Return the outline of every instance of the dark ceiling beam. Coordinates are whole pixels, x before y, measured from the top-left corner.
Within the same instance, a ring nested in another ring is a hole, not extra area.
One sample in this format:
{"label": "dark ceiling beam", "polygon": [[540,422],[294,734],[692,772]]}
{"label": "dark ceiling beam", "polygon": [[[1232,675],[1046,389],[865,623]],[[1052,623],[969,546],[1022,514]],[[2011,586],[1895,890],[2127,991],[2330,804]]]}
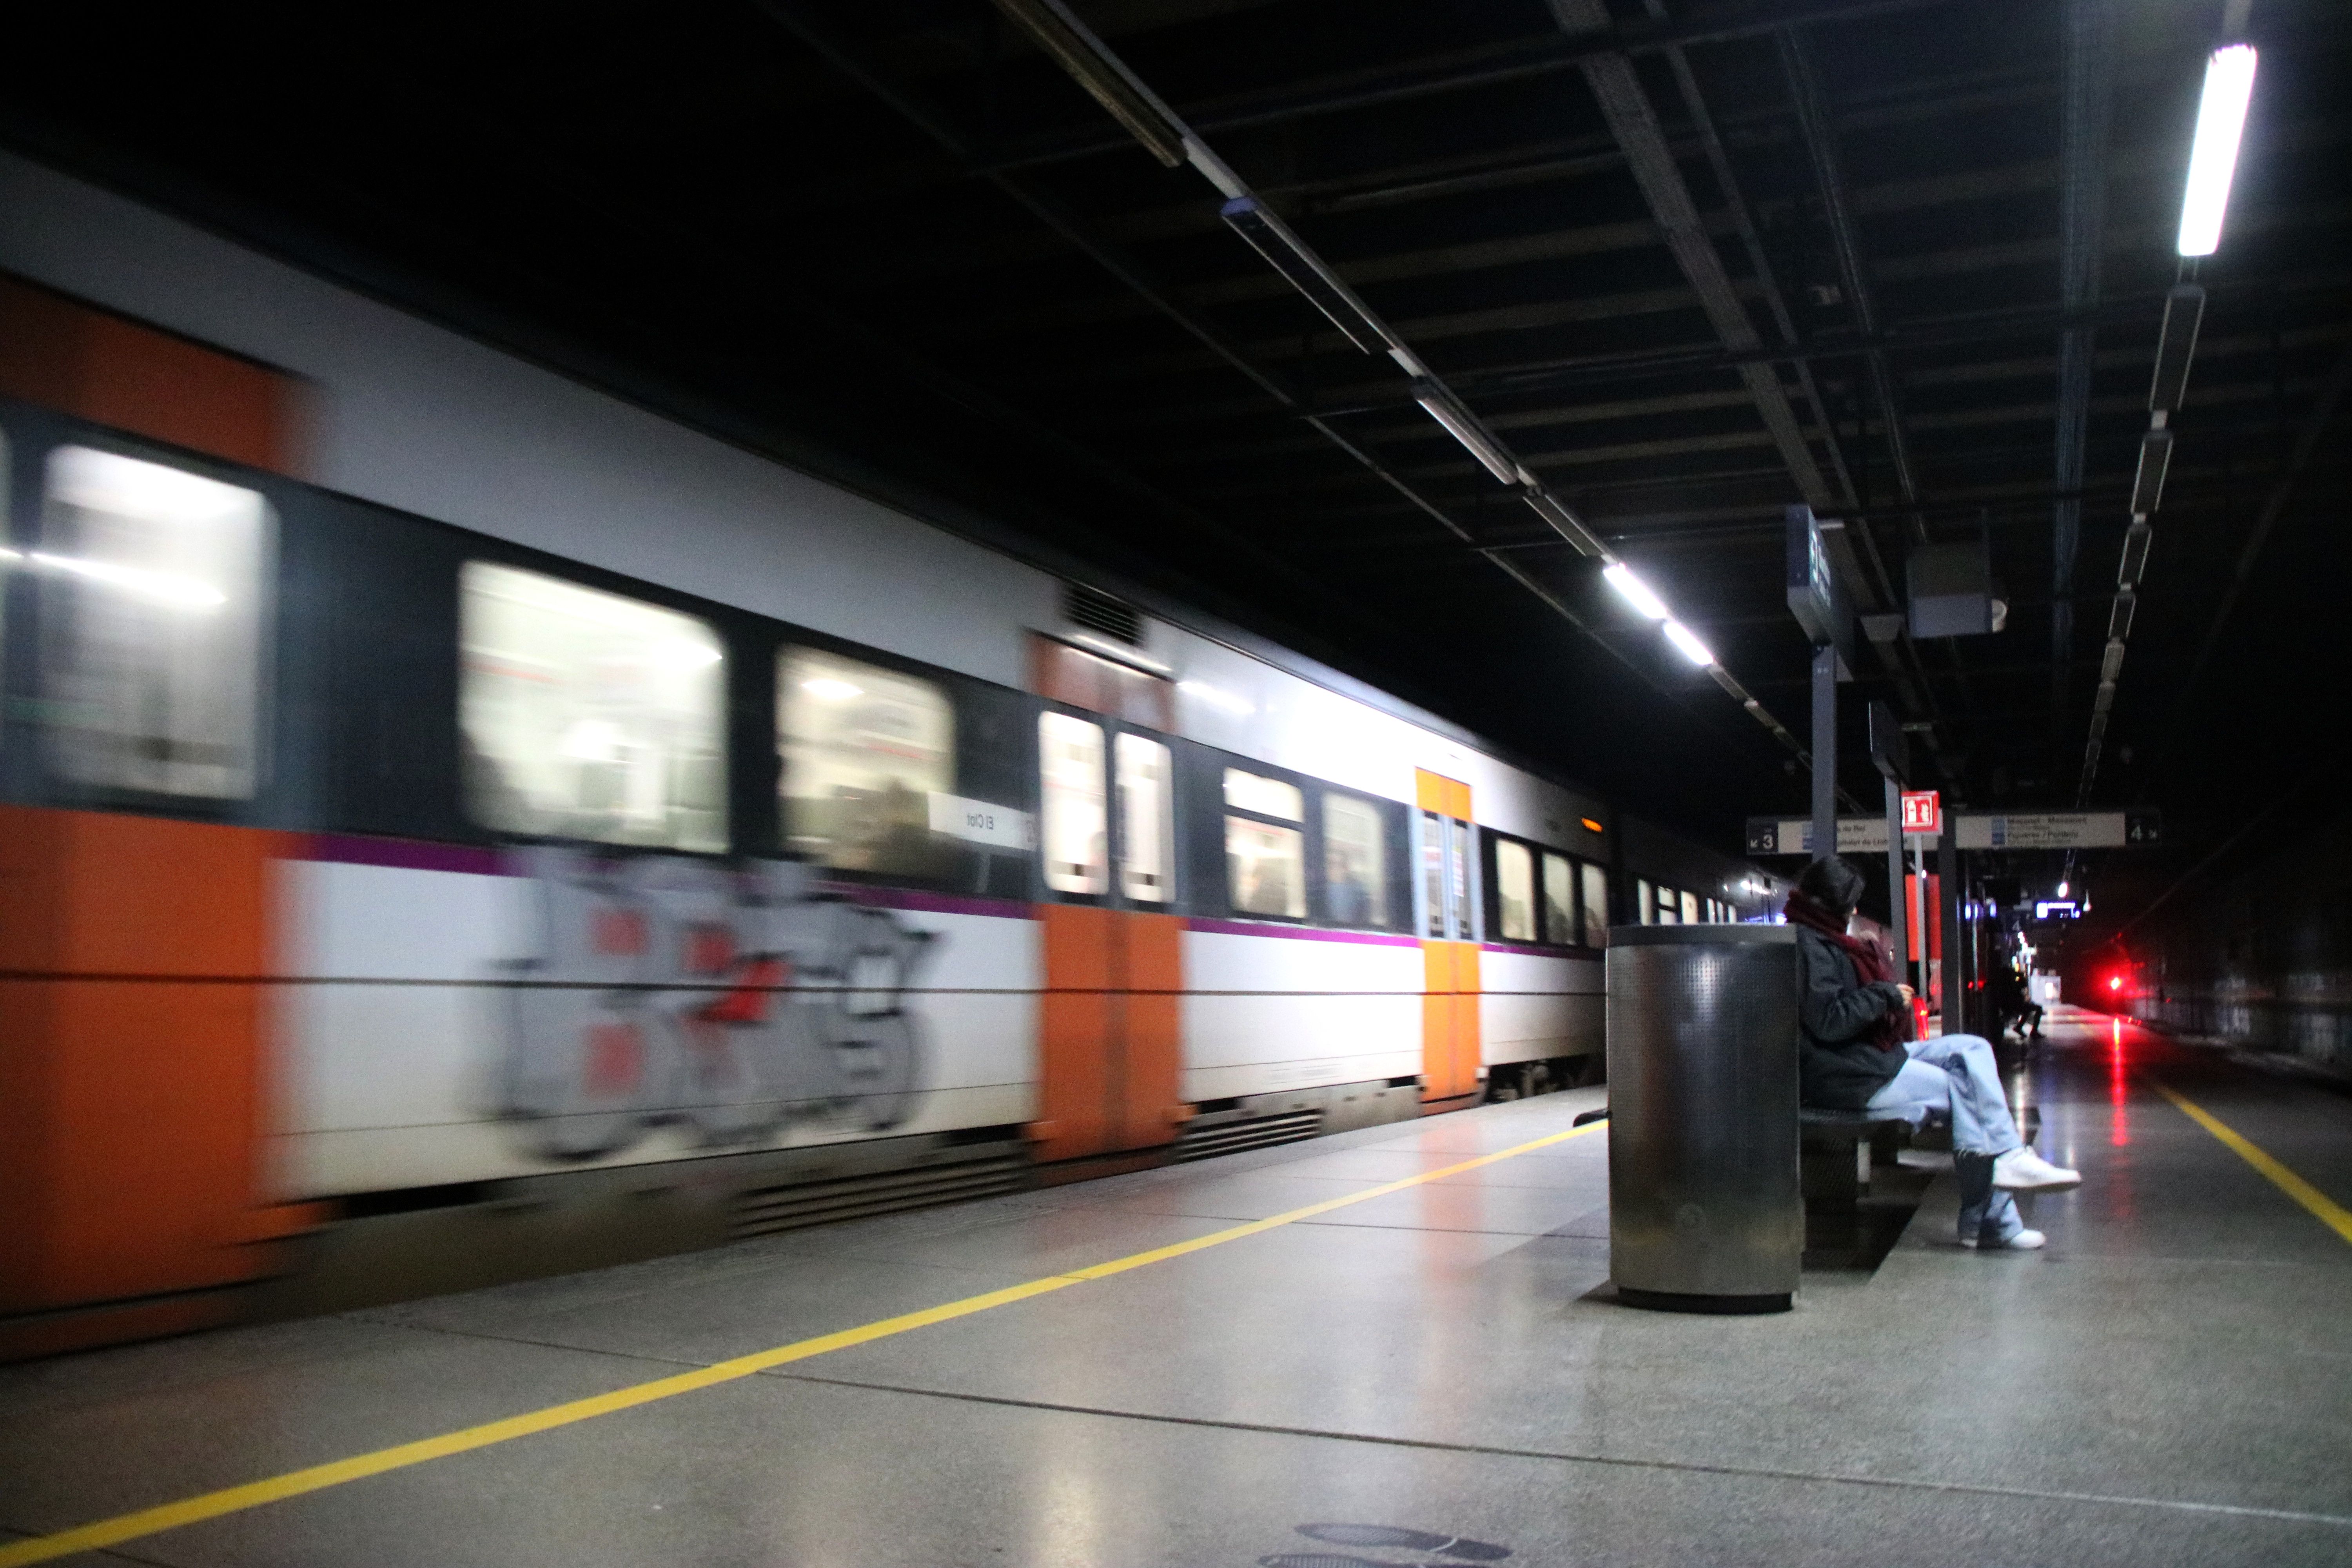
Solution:
{"label": "dark ceiling beam", "polygon": [[[2268,492],[2240,552],[2221,597],[2204,633],[2189,672],[2174,690],[2173,707],[2160,741],[2158,763],[2169,762],[2185,730],[2186,717],[2194,710],[2196,696],[2269,539],[2292,496],[2309,475],[2326,436],[2336,423],[2352,386],[2352,349],[2340,355],[2329,378],[2309,413],[2287,466]],[[2170,479],[2167,479],[2167,501],[2172,503]],[[2147,776],[2154,777],[2158,769],[2152,766]],[[2292,672],[2282,672],[2281,679],[2291,678]]]}
{"label": "dark ceiling beam", "polygon": [[[1242,373],[1284,411],[1304,414],[1307,422],[1381,483],[1385,484],[1449,532],[1475,545],[1474,534],[1360,442],[1300,406],[1297,396],[1146,275],[1137,264],[1089,233],[1074,213],[1007,171],[982,167],[970,144],[943,121],[872,71],[819,26],[801,15],[785,0],[759,0],[761,10],[846,79],[856,83],[929,137],[952,159],[972,170],[1069,242],[1154,309],[1175,321],[1206,349]],[[1680,708],[1702,731],[1752,762],[1750,748],[1692,709],[1648,667],[1517,563],[1488,556],[1487,561],[1643,681]]]}
{"label": "dark ceiling beam", "polygon": [[[1324,216],[1523,184],[1538,179],[1605,175],[1626,167],[1625,153],[1610,138],[1577,137],[1541,142],[1518,142],[1475,155],[1423,161],[1335,178],[1268,181],[1258,191],[1297,215]],[[1920,175],[1856,186],[1851,194],[1855,214],[1875,216],[2038,195],[2057,188],[2061,168],[2056,159],[2032,159],[1958,173]],[[889,258],[870,277],[877,289],[899,288],[923,279],[992,268],[1019,269],[1054,254],[1053,240],[1025,229],[980,238],[951,250],[921,249]],[[1095,231],[1102,239],[1132,246],[1180,240],[1217,232],[1221,226],[1212,204],[1177,201],[1097,217]],[[2109,170],[2116,180],[2167,176],[2177,171],[2180,152],[2169,137],[2111,151]],[[1686,106],[1692,125],[1688,134],[1668,134],[1667,148],[1674,159],[1705,159],[1721,184],[1729,173],[1727,157],[1715,168],[1723,142],[1710,110]],[[1717,238],[1740,237],[1742,228],[1790,208],[1791,198],[1773,196],[1748,204],[1732,185],[1724,209],[1701,214],[1706,231]],[[2320,154],[2352,133],[2325,120],[2303,120],[2276,127],[2266,139],[2277,153]],[[905,200],[901,187],[861,184],[868,204]],[[1621,248],[1642,248],[1654,242],[1648,232],[1621,236]],[[1255,273],[1237,275],[1232,283],[1274,287]],[[1354,283],[1369,280],[1354,270],[1360,260],[1339,268]],[[1759,150],[1751,137],[1741,145],[1752,158]],[[1668,50],[1668,65],[1685,59],[1680,50]]]}
{"label": "dark ceiling beam", "polygon": [[[2109,0],[2063,0],[2063,86],[2062,93],[2059,280],[2062,309],[2077,318],[2095,309],[2099,298],[2107,176],[2107,141],[2112,114],[2114,24]],[[2053,669],[2050,729],[2053,747],[2066,744],[2066,707],[2074,650],[2074,576],[2080,547],[2081,503],[2072,496],[2082,488],[2090,411],[2095,328],[2077,321],[2059,334],[2054,487],[2064,497],[2053,505],[2051,566]]]}
{"label": "dark ceiling beam", "polygon": [[[1391,320],[1392,328],[1419,343],[1511,333],[1642,315],[1703,314],[1698,296],[1685,285],[1491,306]],[[1948,279],[1979,272],[2055,262],[2058,248],[2053,239],[1943,249],[1878,263],[1873,269],[1882,280],[1898,275],[1906,280]],[[1085,384],[1163,375],[1215,363],[1191,350],[1119,358],[1085,357],[1026,378],[1024,384]],[[976,348],[1013,342],[1031,346],[1036,334],[1106,319],[1104,313],[1025,310],[984,320],[967,316],[938,334],[944,340],[970,339]],[[2317,294],[2344,288],[2352,272],[2336,263],[2264,281],[2266,286],[2295,293]],[[2145,252],[2149,245],[2170,242],[2171,228],[2158,225],[2127,230],[2110,226],[2107,250]],[[2352,221],[2352,202],[2305,207],[2289,215],[2296,227],[2342,227]],[[1302,342],[1287,332],[1244,340],[1240,351],[1263,359],[1297,357]],[[2283,215],[2259,210],[2231,214],[2232,237],[2286,226],[2264,221]],[[1885,334],[1882,328],[1853,341],[1862,355],[1885,356],[1889,348],[1871,346]],[[1333,331],[1312,341],[1317,348],[1338,351],[1344,342]],[[1744,299],[1754,285],[1740,281],[1734,286]],[[1142,313],[1130,308],[1108,314],[1108,319]],[[2040,335],[2045,327],[2020,335]]]}
{"label": "dark ceiling beam", "polygon": [[[1727,367],[1734,356],[1705,344],[1627,355],[1541,361],[1457,373],[1455,386],[1485,395],[1616,385],[1632,381],[1697,374]],[[1890,325],[1878,345],[1898,356],[1984,342],[2021,341],[2068,324],[2068,318],[2048,308]],[[2054,353],[2025,357],[1911,366],[1902,373],[1909,391],[1996,381],[2051,382],[2056,370]],[[2275,350],[2336,346],[2352,333],[2341,321],[2280,331],[2200,337],[2200,365],[2243,355],[2268,355]],[[1126,408],[1081,420],[1074,427],[1108,431],[1129,426],[1160,428],[1174,423],[1219,420],[1257,412],[1262,403],[1228,398]],[[1330,416],[1359,415],[1407,405],[1380,384],[1364,381],[1318,387],[1318,410]],[[2161,293],[2110,298],[2086,319],[2099,325],[2153,323],[2160,310]],[[1740,399],[1741,394],[1710,391],[1561,406],[1562,417],[1587,418],[1574,410],[1675,406],[1678,398],[1705,399],[1704,407]],[[1858,358],[1865,346],[1840,337],[1783,351],[1759,349],[1758,357],[1803,356],[1822,362]],[[2150,348],[2138,342],[2128,348],[2103,347],[2095,356],[2095,371],[2146,366]],[[2269,377],[2268,360],[2249,373]]]}
{"label": "dark ceiling beam", "polygon": [[[1481,415],[1488,428],[1524,437],[1555,430],[1578,445],[1528,446],[1528,461],[1560,465],[1605,463],[1631,456],[1668,457],[1722,448],[1726,436],[1738,436],[1738,445],[1779,444],[1769,432],[1724,429],[1719,418],[1684,436],[1647,436],[1639,427],[1750,408],[1744,391],[1724,390],[1600,404],[1567,404]],[[1280,428],[1254,424],[1249,434],[1177,448],[1152,465],[1160,471],[1258,463],[1314,451],[1324,444],[1318,435],[1282,434]],[[2035,396],[1923,410],[1915,398],[1907,418],[1915,437],[2051,421],[2058,408],[2053,397]],[[2325,377],[2264,377],[2200,384],[2197,405],[2205,413],[2235,407],[2268,407],[2280,396],[2316,395],[2326,386]],[[1375,443],[1418,443],[1430,438],[1427,424],[1394,409],[1381,409],[1375,418],[1358,415],[1347,428]],[[1842,504],[1820,509],[1825,513],[1900,522],[1905,515],[1949,513],[1952,492],[1945,491],[1942,502],[1894,510]],[[2144,410],[2145,395],[2118,392],[2088,400],[2085,416],[2133,415]],[[1596,433],[1582,427],[1619,422],[1633,424],[1621,439],[1595,446]],[[2039,486],[2043,495],[2072,500],[2084,493],[2084,480],[2068,490]],[[1928,466],[1949,455],[1932,442],[1921,447],[1921,462]],[[2117,477],[2128,479],[2128,466],[2111,465]],[[2143,351],[2129,357],[2144,367],[2148,357]],[[1973,450],[1967,455],[1973,464],[1982,457]]]}
{"label": "dark ceiling beam", "polygon": [[[1788,399],[1776,362],[1752,356],[1764,345],[1743,300],[1738,297],[1628,55],[1613,50],[1590,56],[1580,64],[1581,74],[1619,145],[1656,228],[1727,351],[1742,357],[1735,366],[1769,436],[1787,464],[1798,498],[1825,511],[1843,501],[1825,479]],[[1556,21],[1570,37],[1612,37],[1614,28],[1603,0],[1548,0]]]}
{"label": "dark ceiling beam", "polygon": [[[1845,298],[1860,338],[1868,342],[1882,336],[1870,281],[1864,271],[1858,232],[1853,217],[1835,129],[1805,40],[1793,26],[1776,34],[1794,109],[1801,126]],[[1917,498],[1894,378],[1882,349],[1865,349],[1864,358],[1881,423],[1880,436],[1904,503],[1916,504]]]}
{"label": "dark ceiling beam", "polygon": [[[1468,63],[1429,68],[1418,64],[1356,79],[1350,86],[1308,83],[1255,100],[1181,107],[1178,112],[1196,132],[1206,134],[1264,126],[1484,88],[1575,69],[1590,56],[1620,50],[1648,54],[1666,47],[1725,43],[1762,37],[1788,26],[1838,25],[1966,0],[1814,0],[1772,6],[1767,12],[1751,5],[1717,5],[1706,14],[1717,19],[1662,28],[1642,25],[1630,27],[1623,37],[1592,45],[1549,36],[1498,47]],[[1104,135],[1089,135],[1010,154],[989,166],[992,170],[1021,170],[1135,149],[1131,139]]]}

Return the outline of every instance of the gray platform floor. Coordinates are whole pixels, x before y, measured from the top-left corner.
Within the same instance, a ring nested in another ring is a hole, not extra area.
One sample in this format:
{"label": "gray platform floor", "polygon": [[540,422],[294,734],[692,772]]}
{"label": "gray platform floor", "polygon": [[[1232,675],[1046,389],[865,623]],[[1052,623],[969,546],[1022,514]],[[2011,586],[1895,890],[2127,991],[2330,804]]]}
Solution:
{"label": "gray platform floor", "polygon": [[[1508,1548],[1512,1563],[2345,1564],[2352,1554],[2352,1247],[2151,1088],[2151,1076],[2182,1092],[2339,1203],[2352,1202],[2352,1100],[2077,1016],[2024,1069],[2049,1155],[2086,1172],[2079,1193],[2027,1200],[2052,1245],[2039,1255],[1978,1256],[1954,1246],[1948,1179],[1939,1184],[1875,1274],[1811,1274],[1793,1313],[1733,1320],[1634,1312],[1609,1299],[1604,1133],[1594,1133],[1147,1267],[635,1408],[162,1531],[79,1559],[177,1564],[790,1564],[1111,1568],[1460,1563],[1427,1544],[1319,1542],[1300,1527],[1366,1523]],[[682,1370],[1209,1234],[1560,1131],[1599,1092],[1569,1092],[1183,1167],[794,1235],[586,1275],[0,1369],[0,1556],[8,1542],[671,1375]]]}

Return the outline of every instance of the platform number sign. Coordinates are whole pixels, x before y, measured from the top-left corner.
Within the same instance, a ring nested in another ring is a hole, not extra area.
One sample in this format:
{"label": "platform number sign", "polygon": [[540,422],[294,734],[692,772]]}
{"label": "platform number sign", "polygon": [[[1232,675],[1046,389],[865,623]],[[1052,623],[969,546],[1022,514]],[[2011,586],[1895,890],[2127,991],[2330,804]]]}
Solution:
{"label": "platform number sign", "polygon": [[1902,829],[1906,835],[1940,835],[1942,828],[1939,793],[1933,791],[1902,793],[1900,804]]}

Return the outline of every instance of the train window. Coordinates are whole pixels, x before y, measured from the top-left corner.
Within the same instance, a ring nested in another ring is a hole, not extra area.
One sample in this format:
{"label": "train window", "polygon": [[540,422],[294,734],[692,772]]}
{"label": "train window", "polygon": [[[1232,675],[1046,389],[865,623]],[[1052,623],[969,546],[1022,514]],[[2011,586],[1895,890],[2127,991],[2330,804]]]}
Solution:
{"label": "train window", "polygon": [[1608,879],[1606,871],[1601,866],[1586,863],[1581,865],[1581,910],[1585,944],[1598,948],[1605,946],[1610,916]]}
{"label": "train window", "polygon": [[1229,900],[1235,911],[1295,919],[1305,919],[1304,836],[1297,829],[1269,826],[1234,816],[1226,817]]}
{"label": "train window", "polygon": [[1680,906],[1681,924],[1699,923],[1698,898],[1694,892],[1685,891],[1680,894]]}
{"label": "train window", "polygon": [[1238,769],[1227,768],[1223,775],[1223,793],[1227,807],[1290,822],[1304,821],[1303,794],[1297,785],[1252,774]]}
{"label": "train window", "polygon": [[1444,821],[1435,814],[1423,814],[1423,849],[1426,934],[1429,939],[1441,940],[1447,935],[1444,860]]}
{"label": "train window", "polygon": [[937,876],[945,848],[931,831],[932,800],[953,793],[955,716],[948,695],[930,681],[820,650],[788,647],[777,656],[777,737],[783,765],[779,783],[786,847],[835,868],[899,877]]}
{"label": "train window", "polygon": [[1164,743],[1124,732],[1116,738],[1115,751],[1121,839],[1121,891],[1129,900],[1163,904],[1171,900],[1173,834],[1171,753]]}
{"label": "train window", "polygon": [[1500,940],[1528,942],[1537,941],[1535,891],[1534,856],[1526,845],[1498,838],[1495,843],[1496,892]]}
{"label": "train window", "polygon": [[1331,791],[1323,796],[1323,816],[1327,917],[1333,922],[1345,925],[1387,927],[1391,917],[1385,879],[1387,858],[1381,813],[1370,803]]}
{"label": "train window", "polygon": [[1678,894],[1672,889],[1660,885],[1655,891],[1655,922],[1659,924],[1680,924]]}
{"label": "train window", "polygon": [[1636,879],[1637,922],[1645,926],[1655,922],[1655,915],[1653,886],[1645,879]]}
{"label": "train window", "polygon": [[1045,877],[1048,888],[1057,891],[1090,895],[1104,894],[1108,886],[1108,819],[1104,775],[1105,744],[1102,726],[1065,714],[1047,710],[1039,717]]}
{"label": "train window", "polygon": [[1574,916],[1574,868],[1571,862],[1561,856],[1547,853],[1542,858],[1542,941],[1556,945],[1572,945],[1579,940]]}
{"label": "train window", "polygon": [[709,625],[685,614],[518,568],[474,560],[461,574],[462,719],[468,809],[483,826],[513,832],[713,853],[727,848],[724,649]]}
{"label": "train window", "polygon": [[56,763],[67,777],[90,784],[188,797],[248,799],[257,783],[264,595],[268,577],[270,512],[259,493],[152,462],[68,445],[50,456],[41,548],[6,552],[8,566],[37,573],[61,620],[47,645],[43,680],[51,707]]}

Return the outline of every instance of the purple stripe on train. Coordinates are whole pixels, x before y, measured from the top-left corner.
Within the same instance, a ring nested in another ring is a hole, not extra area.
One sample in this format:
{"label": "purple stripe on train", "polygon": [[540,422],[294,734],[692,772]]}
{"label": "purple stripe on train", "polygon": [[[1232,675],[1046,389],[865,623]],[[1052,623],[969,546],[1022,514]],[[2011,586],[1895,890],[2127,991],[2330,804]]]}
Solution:
{"label": "purple stripe on train", "polygon": [[1534,957],[1580,960],[1599,962],[1602,955],[1597,949],[1568,948],[1490,941],[1480,944],[1483,952],[1517,954]]}
{"label": "purple stripe on train", "polygon": [[820,884],[824,891],[863,907],[912,911],[1029,920],[1036,919],[1034,906],[1024,901],[930,892],[926,890],[834,882]]}
{"label": "purple stripe on train", "polygon": [[494,847],[391,838],[332,834],[311,835],[302,858],[315,861],[481,875],[516,875],[520,873]]}
{"label": "purple stripe on train", "polygon": [[1420,945],[1413,936],[1370,931],[1333,930],[1193,916],[1186,921],[1188,931],[1280,939],[1411,947]]}

